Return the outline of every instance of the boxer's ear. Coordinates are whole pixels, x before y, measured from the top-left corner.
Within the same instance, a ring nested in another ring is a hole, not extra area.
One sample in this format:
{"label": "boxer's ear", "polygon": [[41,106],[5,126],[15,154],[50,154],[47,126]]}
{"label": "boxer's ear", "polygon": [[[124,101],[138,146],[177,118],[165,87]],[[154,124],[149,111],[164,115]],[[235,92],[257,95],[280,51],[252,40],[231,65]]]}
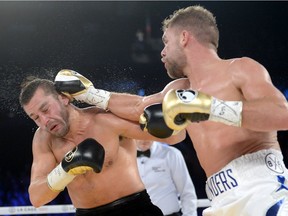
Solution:
{"label": "boxer's ear", "polygon": [[189,41],[189,39],[191,35],[188,31],[184,30],[183,30],[180,35],[180,43],[184,48],[186,46]]}
{"label": "boxer's ear", "polygon": [[68,105],[71,101],[71,99],[67,96],[63,94],[59,94],[58,98],[64,105]]}

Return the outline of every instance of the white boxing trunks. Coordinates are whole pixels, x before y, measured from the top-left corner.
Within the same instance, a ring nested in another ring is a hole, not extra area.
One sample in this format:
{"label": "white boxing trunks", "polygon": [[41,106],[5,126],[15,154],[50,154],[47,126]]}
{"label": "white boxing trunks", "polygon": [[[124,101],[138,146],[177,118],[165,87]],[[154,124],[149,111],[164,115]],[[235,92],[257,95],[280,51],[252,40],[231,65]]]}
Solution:
{"label": "white boxing trunks", "polygon": [[206,184],[206,192],[208,197],[211,201],[211,206],[203,211],[203,216],[288,216],[288,171],[283,162],[283,156],[281,152],[277,150],[270,149],[268,150],[263,150],[242,156],[232,161],[222,169],[208,178]]}

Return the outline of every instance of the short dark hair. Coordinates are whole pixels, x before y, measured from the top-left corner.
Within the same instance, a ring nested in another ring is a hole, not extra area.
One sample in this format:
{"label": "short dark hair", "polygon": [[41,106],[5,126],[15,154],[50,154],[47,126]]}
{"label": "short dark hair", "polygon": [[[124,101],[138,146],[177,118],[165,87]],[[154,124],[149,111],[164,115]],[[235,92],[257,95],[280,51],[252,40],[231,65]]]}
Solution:
{"label": "short dark hair", "polygon": [[56,91],[54,84],[51,80],[43,79],[35,77],[27,77],[26,80],[23,81],[21,85],[21,90],[19,98],[20,105],[23,107],[24,105],[28,104],[38,88],[42,88],[44,91],[46,95],[49,95],[50,94],[56,97],[60,94]]}

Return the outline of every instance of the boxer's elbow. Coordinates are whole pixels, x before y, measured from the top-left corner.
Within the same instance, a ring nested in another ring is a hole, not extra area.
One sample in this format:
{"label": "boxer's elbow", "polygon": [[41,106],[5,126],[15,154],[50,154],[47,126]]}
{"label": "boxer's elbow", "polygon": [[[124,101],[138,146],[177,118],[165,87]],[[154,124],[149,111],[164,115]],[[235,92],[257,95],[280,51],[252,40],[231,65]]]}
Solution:
{"label": "boxer's elbow", "polygon": [[30,194],[29,195],[30,201],[33,207],[38,208],[44,205],[43,201],[42,203],[41,201],[38,197],[37,199],[37,196]]}
{"label": "boxer's elbow", "polygon": [[288,103],[286,102],[284,103],[278,104],[279,109],[280,107],[279,111],[273,112],[274,119],[275,125],[275,129],[278,130],[288,130]]}
{"label": "boxer's elbow", "polygon": [[50,193],[46,191],[47,192],[40,190],[42,189],[36,188],[32,188],[34,187],[30,185],[28,190],[29,194],[29,198],[31,203],[33,207],[38,208],[48,203],[54,199],[54,195],[52,196],[48,194],[53,193],[52,190]]}

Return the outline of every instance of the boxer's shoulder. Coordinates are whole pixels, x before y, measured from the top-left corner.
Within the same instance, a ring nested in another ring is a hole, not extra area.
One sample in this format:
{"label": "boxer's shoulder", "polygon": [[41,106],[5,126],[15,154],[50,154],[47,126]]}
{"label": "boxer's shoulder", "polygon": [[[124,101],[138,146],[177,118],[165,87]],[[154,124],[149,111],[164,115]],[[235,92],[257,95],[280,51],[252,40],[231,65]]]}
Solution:
{"label": "boxer's shoulder", "polygon": [[190,87],[190,83],[188,78],[179,78],[181,79],[177,79],[172,81],[166,85],[162,92],[165,95],[169,90],[174,89],[188,89]]}

